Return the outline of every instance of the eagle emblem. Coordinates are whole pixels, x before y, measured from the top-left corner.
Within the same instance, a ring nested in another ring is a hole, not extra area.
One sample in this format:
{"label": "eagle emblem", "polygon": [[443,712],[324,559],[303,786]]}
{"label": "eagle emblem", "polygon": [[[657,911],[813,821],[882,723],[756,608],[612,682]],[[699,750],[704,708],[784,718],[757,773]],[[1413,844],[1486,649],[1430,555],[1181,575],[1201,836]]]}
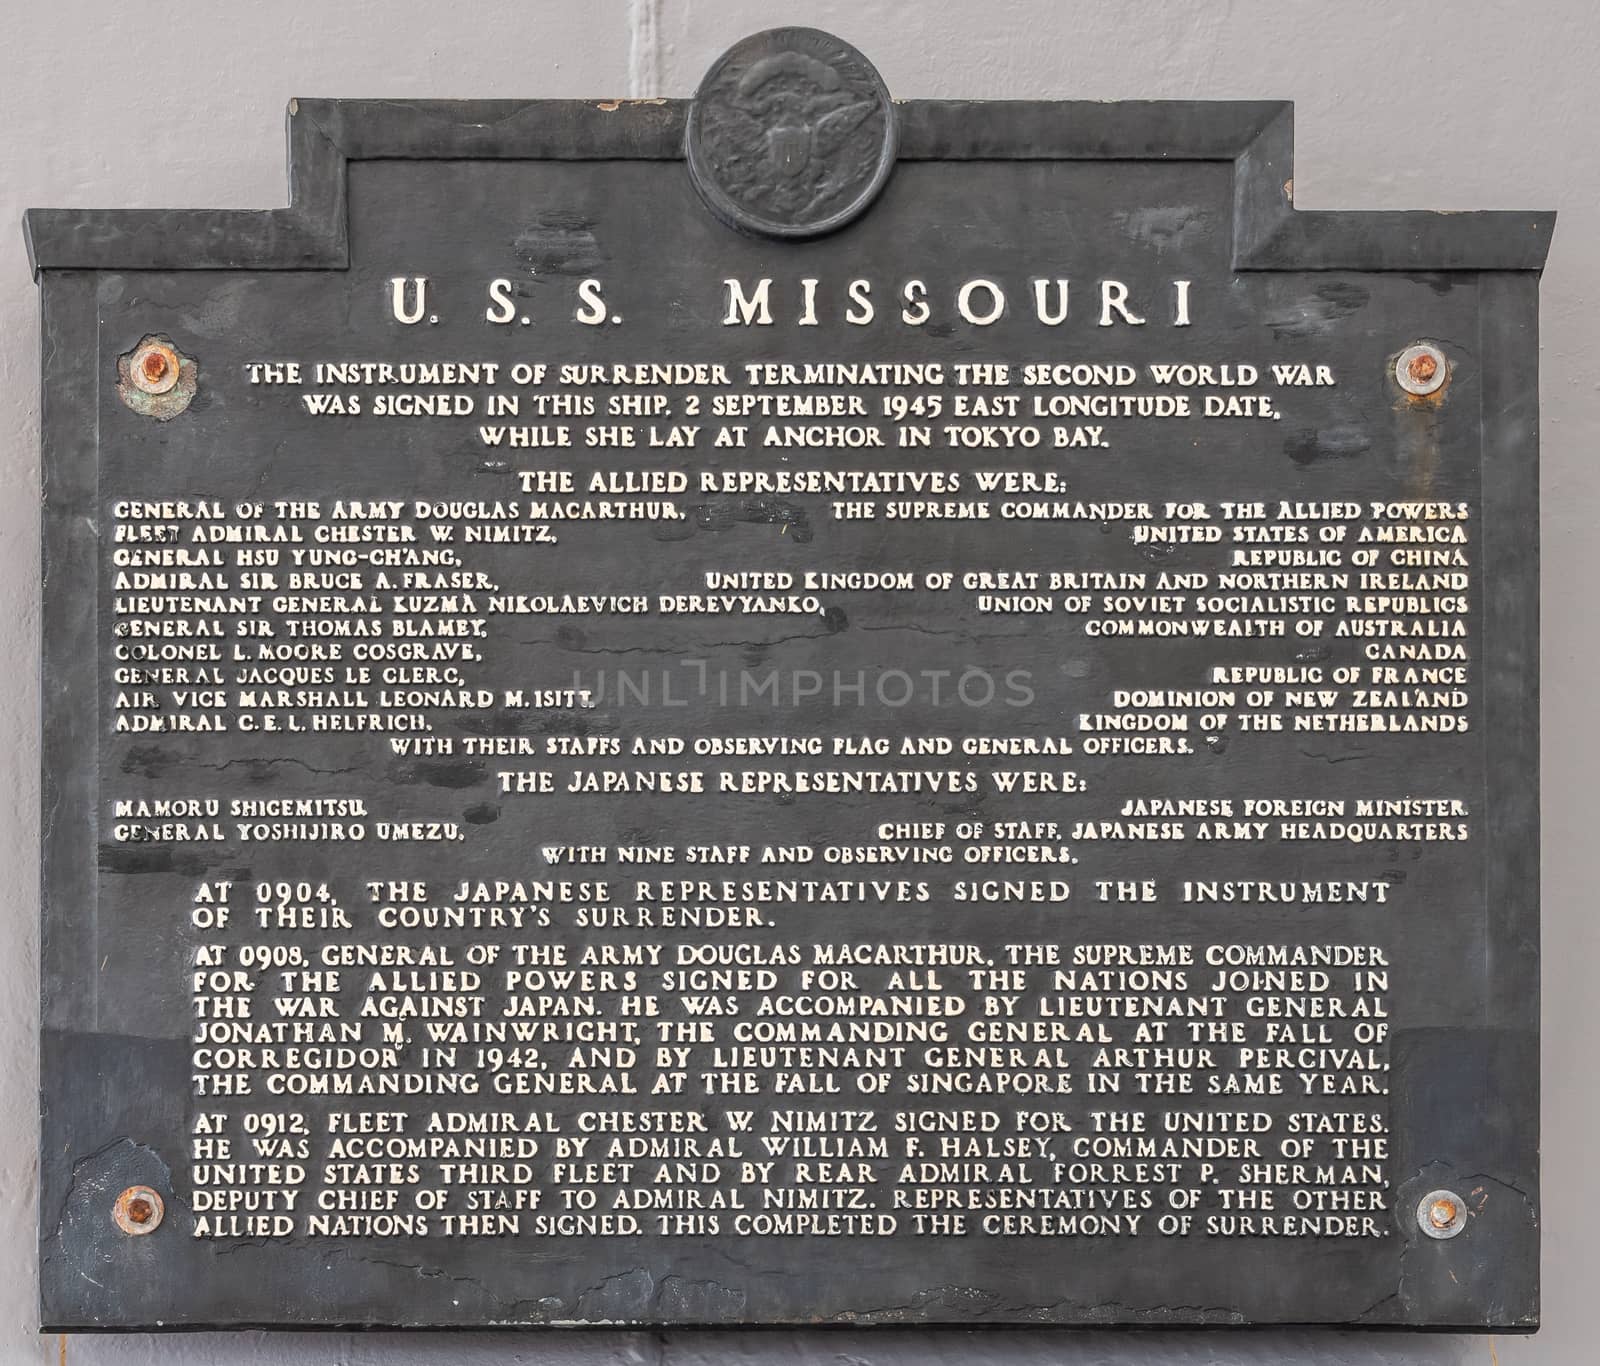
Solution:
{"label": "eagle emblem", "polygon": [[893,110],[878,74],[846,43],[813,30],[789,29],[754,36],[734,48],[711,69],[697,96],[689,130],[689,167],[702,194],[722,218],[745,230],[786,236],[807,235],[832,230],[860,212],[877,192],[892,165],[894,141]]}

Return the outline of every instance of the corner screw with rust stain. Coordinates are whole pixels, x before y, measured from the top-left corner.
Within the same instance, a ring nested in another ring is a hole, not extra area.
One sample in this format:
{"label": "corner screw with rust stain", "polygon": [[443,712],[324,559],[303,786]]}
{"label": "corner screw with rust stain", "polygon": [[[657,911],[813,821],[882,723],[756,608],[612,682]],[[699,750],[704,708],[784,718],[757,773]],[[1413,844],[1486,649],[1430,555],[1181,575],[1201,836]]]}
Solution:
{"label": "corner screw with rust stain", "polygon": [[1406,393],[1419,397],[1431,395],[1441,389],[1449,377],[1449,366],[1444,354],[1435,344],[1420,342],[1408,347],[1398,355],[1395,368],[1395,380]]}
{"label": "corner screw with rust stain", "polygon": [[134,385],[143,392],[153,395],[164,394],[177,385],[180,375],[181,363],[174,349],[160,342],[148,342],[137,350],[130,365],[130,377]]}
{"label": "corner screw with rust stain", "polygon": [[113,1219],[122,1231],[131,1236],[144,1235],[155,1231],[160,1225],[164,1216],[164,1203],[161,1196],[153,1189],[145,1186],[132,1186],[123,1191],[115,1203],[113,1210]]}
{"label": "corner screw with rust stain", "polygon": [[1436,1190],[1423,1197],[1417,1208],[1417,1220],[1420,1228],[1428,1237],[1438,1240],[1452,1239],[1464,1230],[1467,1219],[1467,1207],[1461,1197],[1449,1190]]}

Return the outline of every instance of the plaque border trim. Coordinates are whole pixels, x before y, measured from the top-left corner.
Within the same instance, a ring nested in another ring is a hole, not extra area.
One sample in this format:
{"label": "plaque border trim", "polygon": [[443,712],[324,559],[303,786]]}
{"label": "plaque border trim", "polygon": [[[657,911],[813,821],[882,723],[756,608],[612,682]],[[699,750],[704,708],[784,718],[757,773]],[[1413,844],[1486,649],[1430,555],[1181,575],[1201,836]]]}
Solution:
{"label": "plaque border trim", "polygon": [[[691,101],[659,98],[638,100],[290,100],[287,114],[289,206],[275,209],[123,210],[31,209],[23,217],[32,274],[50,270],[346,269],[349,265],[347,166],[350,161],[386,159],[577,160],[682,160]],[[1301,211],[1293,206],[1293,103],[1288,101],[910,101],[896,103],[900,160],[1135,160],[1232,162],[1234,180],[1233,269],[1257,271],[1540,271],[1546,259],[1555,221],[1554,211]]]}

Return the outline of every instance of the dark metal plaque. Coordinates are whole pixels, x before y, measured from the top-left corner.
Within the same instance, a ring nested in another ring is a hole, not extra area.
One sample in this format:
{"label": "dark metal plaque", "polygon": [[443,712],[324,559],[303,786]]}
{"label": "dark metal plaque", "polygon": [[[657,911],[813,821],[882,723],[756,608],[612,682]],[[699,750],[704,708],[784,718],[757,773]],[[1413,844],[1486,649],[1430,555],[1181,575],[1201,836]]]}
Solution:
{"label": "dark metal plaque", "polygon": [[289,209],[29,213],[43,311],[44,735],[41,1304],[49,1329],[617,1324],[1323,1324],[1528,1330],[1538,1321],[1537,291],[1552,215],[1295,212],[1288,104],[889,102],[866,59],[827,35],[787,29],[739,44],[691,101],[291,103]]}

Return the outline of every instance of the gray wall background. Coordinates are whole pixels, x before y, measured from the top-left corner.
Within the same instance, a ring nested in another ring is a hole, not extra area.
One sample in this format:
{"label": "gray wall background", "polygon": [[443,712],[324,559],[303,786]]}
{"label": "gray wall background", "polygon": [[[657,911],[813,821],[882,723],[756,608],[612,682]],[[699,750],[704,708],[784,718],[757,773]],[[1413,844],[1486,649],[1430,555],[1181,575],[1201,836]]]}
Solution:
{"label": "gray wall background", "polygon": [[[1600,655],[1600,328],[1600,7],[1590,0],[900,0],[70,0],[0,0],[0,447],[0,735],[0,879],[0,1230],[0,1366],[16,1363],[516,1363],[916,1363],[1290,1363],[1584,1366],[1600,1357],[1588,1324],[1600,1299],[1600,1168],[1590,1152],[1599,1133],[1600,925],[1591,888],[1600,732],[1591,710]],[[424,1337],[271,1334],[41,1338],[34,1331],[38,767],[37,730],[38,487],[37,304],[17,226],[25,206],[258,207],[284,203],[283,109],[290,96],[563,97],[691,93],[711,59],[739,36],[778,23],[812,23],[852,40],[878,65],[894,94],[907,97],[1292,98],[1297,102],[1296,199],[1301,208],[1556,208],[1562,211],[1543,287],[1544,987],[1545,1329],[1534,1339],[1307,1332],[1003,1334],[826,1333]]]}

